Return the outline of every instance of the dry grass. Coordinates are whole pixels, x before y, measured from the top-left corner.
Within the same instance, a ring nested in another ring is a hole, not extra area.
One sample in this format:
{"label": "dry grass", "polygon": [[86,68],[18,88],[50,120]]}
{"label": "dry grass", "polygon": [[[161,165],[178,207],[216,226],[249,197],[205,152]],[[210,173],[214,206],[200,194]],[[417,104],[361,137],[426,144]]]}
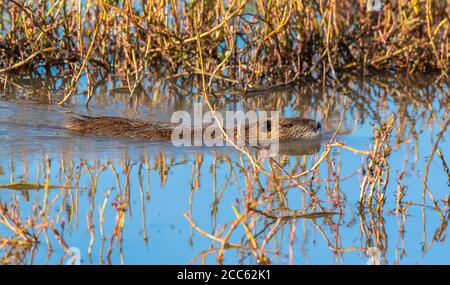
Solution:
{"label": "dry grass", "polygon": [[321,80],[325,74],[332,75],[341,70],[371,72],[382,70],[411,73],[422,72],[447,72],[449,67],[449,13],[446,1],[415,0],[388,1],[381,12],[368,14],[365,9],[365,1],[251,1],[245,0],[223,1],[109,1],[89,0],[80,6],[78,1],[40,1],[10,0],[0,4],[1,15],[0,52],[0,73],[25,69],[48,73],[68,75],[71,80],[64,85],[64,97],[58,101],[62,104],[67,101],[74,92],[81,76],[87,76],[88,86],[94,86],[105,74],[116,73],[126,80],[128,90],[133,94],[144,87],[144,79],[162,74],[168,77],[187,78],[201,74],[206,76],[209,91],[230,88],[248,91],[256,88],[277,86],[309,79]]}

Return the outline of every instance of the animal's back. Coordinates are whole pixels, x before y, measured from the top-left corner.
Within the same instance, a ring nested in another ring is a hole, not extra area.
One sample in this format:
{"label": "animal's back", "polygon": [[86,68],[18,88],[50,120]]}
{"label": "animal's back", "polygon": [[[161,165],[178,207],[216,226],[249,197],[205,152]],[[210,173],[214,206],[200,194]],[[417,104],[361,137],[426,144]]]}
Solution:
{"label": "animal's back", "polygon": [[[118,136],[136,138],[141,138],[151,140],[171,140],[174,129],[180,126],[179,124],[165,122],[153,121],[146,122],[139,120],[116,117],[97,117],[81,115],[75,117],[71,117],[65,128],[84,134],[98,135],[116,137]],[[250,124],[245,124],[243,136],[239,127],[226,130],[227,134],[231,134],[232,137],[243,137],[247,140],[254,137],[262,140],[276,136],[282,141],[296,140],[314,138],[320,137],[321,129],[321,124],[314,120],[302,118],[283,118],[279,120],[279,128],[273,129],[271,120],[267,120],[262,123]],[[202,127],[196,128],[187,127],[182,135],[190,135],[191,140],[195,138],[192,136],[199,130],[203,136],[210,126],[204,124]],[[214,125],[212,135],[215,139],[218,136],[222,137],[222,133],[218,127]],[[208,135],[205,139],[209,139]]]}
{"label": "animal's back", "polygon": [[77,115],[76,117],[71,117],[65,127],[65,128],[84,134],[89,134],[105,136],[119,136],[137,138],[142,138],[152,140],[170,140],[173,129],[178,125],[172,123],[153,121],[146,122],[139,120],[105,116],[101,117],[97,117],[81,115]]}

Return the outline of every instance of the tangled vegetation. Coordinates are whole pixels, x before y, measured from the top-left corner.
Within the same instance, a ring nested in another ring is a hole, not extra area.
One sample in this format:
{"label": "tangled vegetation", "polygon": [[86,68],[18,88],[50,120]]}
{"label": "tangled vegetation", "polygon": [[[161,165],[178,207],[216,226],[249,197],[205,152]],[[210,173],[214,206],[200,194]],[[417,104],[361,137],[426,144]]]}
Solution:
{"label": "tangled vegetation", "polygon": [[[122,116],[135,115],[141,107],[163,114],[174,101],[188,111],[201,95],[209,108],[222,110],[231,105],[253,110],[282,110],[289,105],[299,116],[319,118],[331,133],[331,139],[265,159],[242,147],[237,155],[192,153],[192,160],[184,159],[162,151],[152,155],[144,151],[139,159],[130,159],[126,153],[119,159],[87,158],[71,154],[78,144],[68,144],[41,160],[27,162],[32,150],[26,150],[19,161],[9,156],[9,166],[0,165],[0,191],[14,191],[10,200],[0,199],[0,264],[33,263],[39,243],[46,244],[50,256],[54,248],[70,257],[71,231],[80,228],[89,234],[87,253],[90,264],[97,249],[100,263],[113,263],[115,253],[123,260],[124,229],[132,223],[133,187],[139,189],[143,241],[148,241],[145,207],[150,199],[150,173],[160,175],[160,188],[178,177],[169,172],[176,164],[193,169],[186,187],[189,192],[189,209],[179,213],[193,233],[211,240],[211,245],[192,257],[191,263],[204,263],[212,256],[217,263],[225,263],[227,253],[233,250],[259,264],[273,263],[282,255],[283,239],[288,240],[288,262],[294,264],[294,241],[298,238],[299,220],[308,222],[338,260],[347,252],[365,252],[376,247],[387,260],[388,240],[384,218],[387,213],[395,213],[398,219],[399,242],[404,239],[404,226],[415,206],[423,209],[423,254],[446,238],[450,199],[435,189],[430,189],[429,174],[436,170],[450,182],[448,153],[443,148],[450,121],[447,75],[449,68],[449,6],[446,1],[416,0],[385,0],[382,10],[367,12],[365,0],[224,0],[220,1],[74,0],[6,0],[0,2],[0,99],[32,99],[39,102],[67,104],[70,110],[92,101],[97,113],[113,105],[115,114],[122,108]],[[373,121],[371,145],[359,150],[338,139],[337,134],[344,128],[345,117]],[[212,191],[214,197],[210,204],[213,227],[205,227],[193,210],[194,198],[202,187]],[[341,242],[339,228],[347,222],[360,228],[358,246],[348,246]],[[217,221],[218,213],[230,205],[221,201],[227,187],[236,190],[237,196],[225,221]],[[348,151],[362,161],[351,174],[340,174],[345,164],[341,152]],[[430,135],[431,150],[426,150],[425,168],[419,170],[419,136]],[[432,238],[426,236],[426,210],[439,217]],[[397,244],[395,263],[399,263],[405,250],[404,241]],[[405,152],[401,166],[391,156],[403,148]],[[301,195],[301,205],[290,202],[288,195]],[[359,199],[350,202],[348,194],[356,189]],[[359,219],[346,220],[345,213],[357,214]],[[55,122],[39,118],[46,124],[59,124],[57,115]],[[29,209],[24,210],[21,201],[30,201]],[[205,173],[214,181],[205,185]],[[435,73],[438,77],[417,75]],[[419,192],[421,199],[410,197]],[[378,76],[383,72],[396,76]],[[28,169],[38,169],[30,176]],[[78,205],[88,204],[87,211]],[[344,183],[351,178],[352,186]]]}
{"label": "tangled vegetation", "polygon": [[106,74],[117,74],[126,80],[128,89],[132,93],[141,88],[145,78],[163,74],[167,77],[191,78],[203,73],[207,77],[209,90],[232,88],[247,91],[256,88],[264,88],[311,79],[321,79],[325,76],[333,76],[339,70],[374,72],[379,70],[411,73],[420,72],[434,72],[445,73],[449,67],[449,8],[446,1],[416,0],[385,1],[383,8],[377,12],[368,12],[364,0],[327,1],[321,0],[257,1],[241,0],[219,1],[175,1],[89,0],[85,1],[67,0],[28,1],[24,0],[9,0],[1,2],[0,41],[0,73],[23,69],[68,76],[72,79],[64,88],[64,98],[60,103],[67,101],[73,93],[80,78],[86,75],[91,86]]}

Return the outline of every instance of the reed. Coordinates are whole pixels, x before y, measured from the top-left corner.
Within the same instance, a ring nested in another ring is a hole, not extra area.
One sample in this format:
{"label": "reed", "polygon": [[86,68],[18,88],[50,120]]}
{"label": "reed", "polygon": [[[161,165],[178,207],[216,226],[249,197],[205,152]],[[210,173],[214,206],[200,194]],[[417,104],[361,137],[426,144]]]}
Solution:
{"label": "reed", "polygon": [[81,77],[85,75],[91,87],[107,74],[115,73],[125,80],[129,92],[133,94],[144,88],[145,78],[161,75],[182,78],[205,73],[209,90],[229,88],[250,91],[255,88],[276,86],[310,79],[321,80],[324,74],[332,76],[341,71],[372,73],[382,71],[409,73],[439,72],[445,74],[449,67],[449,35],[448,6],[446,1],[414,0],[389,0],[380,12],[368,12],[364,0],[327,1],[319,0],[284,1],[234,0],[210,1],[174,1],[170,0],[154,1],[48,0],[44,1],[11,0],[0,3],[0,73],[32,69],[40,73],[64,74],[70,78],[64,86],[64,97],[58,101],[63,104],[71,97]]}

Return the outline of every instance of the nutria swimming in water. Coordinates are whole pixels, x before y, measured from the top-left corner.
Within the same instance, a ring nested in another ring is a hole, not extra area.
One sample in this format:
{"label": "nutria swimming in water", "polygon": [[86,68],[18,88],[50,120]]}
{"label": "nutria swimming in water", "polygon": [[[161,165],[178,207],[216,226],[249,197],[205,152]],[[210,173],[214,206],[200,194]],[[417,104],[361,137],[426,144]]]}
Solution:
{"label": "nutria swimming in water", "polygon": [[[78,117],[71,117],[65,128],[84,134],[100,135],[105,136],[116,136],[147,139],[155,141],[160,140],[170,140],[174,129],[181,124],[156,121],[150,121],[146,122],[140,120],[106,116],[98,117],[80,115],[76,114]],[[321,133],[321,124],[314,120],[302,118],[279,118],[279,141],[290,141],[295,140],[310,139],[319,137]],[[256,136],[260,137],[271,138],[275,131],[272,129],[271,120],[267,120],[262,128],[256,126],[259,131]],[[249,129],[254,129],[255,125],[248,125],[245,127],[247,135]],[[202,135],[208,126],[202,126]]]}

